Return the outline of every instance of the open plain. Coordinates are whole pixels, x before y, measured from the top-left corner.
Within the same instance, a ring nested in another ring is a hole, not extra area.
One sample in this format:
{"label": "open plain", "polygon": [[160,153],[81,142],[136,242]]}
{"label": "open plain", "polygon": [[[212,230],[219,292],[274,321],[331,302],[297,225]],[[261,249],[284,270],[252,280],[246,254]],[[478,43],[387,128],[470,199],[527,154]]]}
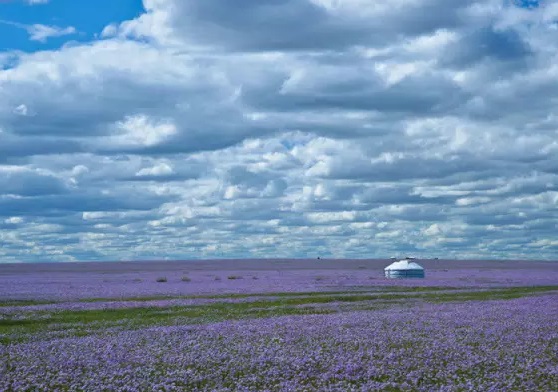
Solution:
{"label": "open plain", "polygon": [[558,268],[554,262],[419,260],[426,270],[426,279],[390,280],[383,277],[383,269],[390,260],[216,260],[92,263],[0,264],[0,390],[7,391],[315,391],[558,391]]}

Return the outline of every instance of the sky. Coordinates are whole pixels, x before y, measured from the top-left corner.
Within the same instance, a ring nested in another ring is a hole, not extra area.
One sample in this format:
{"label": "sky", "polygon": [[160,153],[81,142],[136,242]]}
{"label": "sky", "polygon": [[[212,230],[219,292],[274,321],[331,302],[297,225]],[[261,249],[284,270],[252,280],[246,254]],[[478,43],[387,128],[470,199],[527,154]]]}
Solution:
{"label": "sky", "polygon": [[398,256],[493,259],[558,259],[558,3],[551,1],[489,0],[280,0],[0,0],[0,262],[245,258],[372,258]]}

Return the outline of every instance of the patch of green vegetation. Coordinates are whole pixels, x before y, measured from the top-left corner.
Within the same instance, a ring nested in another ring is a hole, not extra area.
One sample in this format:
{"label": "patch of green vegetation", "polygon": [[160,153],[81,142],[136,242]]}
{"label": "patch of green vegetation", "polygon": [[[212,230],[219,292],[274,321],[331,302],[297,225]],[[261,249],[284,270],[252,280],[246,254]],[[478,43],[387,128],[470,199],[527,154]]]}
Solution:
{"label": "patch of green vegetation", "polygon": [[215,322],[248,318],[260,318],[290,315],[315,314],[323,314],[335,312],[327,309],[285,307],[251,307],[248,303],[231,304],[236,306],[230,304],[219,303],[207,305],[184,307],[156,308],[155,307],[99,310],[65,311],[53,313],[47,318],[19,319],[0,319],[0,342],[6,344],[11,341],[24,339],[26,335],[44,331],[54,332],[72,330],[72,335],[125,324],[126,329],[133,329],[143,327],[182,324],[194,324]]}
{"label": "patch of green vegetation", "polygon": [[435,302],[464,301],[470,301],[474,300],[479,301],[486,300],[509,299],[514,299],[526,296],[550,292],[558,291],[558,286],[525,286],[523,287],[516,287],[492,289],[454,293],[432,294],[424,294],[423,299]]}

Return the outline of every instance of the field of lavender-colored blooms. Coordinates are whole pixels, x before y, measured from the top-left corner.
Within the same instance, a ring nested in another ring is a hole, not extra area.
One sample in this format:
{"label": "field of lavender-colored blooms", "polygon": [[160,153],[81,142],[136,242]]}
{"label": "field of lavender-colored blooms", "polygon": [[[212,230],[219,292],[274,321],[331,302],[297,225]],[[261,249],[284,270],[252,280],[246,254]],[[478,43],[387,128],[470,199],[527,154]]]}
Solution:
{"label": "field of lavender-colored blooms", "polygon": [[217,260],[205,261],[21,264],[0,264],[0,391],[403,391],[558,391],[558,262],[419,260],[426,269],[426,279],[387,280],[382,273],[389,260]]}

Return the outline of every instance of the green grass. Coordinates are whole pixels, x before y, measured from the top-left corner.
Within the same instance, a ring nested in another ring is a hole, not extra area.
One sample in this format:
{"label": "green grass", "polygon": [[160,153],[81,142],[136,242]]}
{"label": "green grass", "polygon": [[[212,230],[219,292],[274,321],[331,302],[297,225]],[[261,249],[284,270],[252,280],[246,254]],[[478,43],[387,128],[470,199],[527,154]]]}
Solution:
{"label": "green grass", "polygon": [[513,299],[527,296],[556,291],[558,291],[558,286],[526,286],[524,287],[516,287],[496,289],[492,289],[458,293],[445,293],[437,296],[434,294],[426,294],[425,299],[435,302],[466,301],[479,300]]}
{"label": "green grass", "polygon": [[195,324],[247,318],[258,318],[287,315],[332,313],[328,309],[273,307],[252,307],[248,304],[228,304],[218,303],[200,306],[161,308],[151,307],[143,308],[71,311],[51,313],[49,318],[37,318],[20,320],[14,319],[8,319],[0,320],[0,335],[10,335],[3,337],[3,343],[21,339],[30,334],[47,331],[66,331],[72,329],[77,333],[122,325],[127,329],[133,329],[143,327],[182,324]]}

